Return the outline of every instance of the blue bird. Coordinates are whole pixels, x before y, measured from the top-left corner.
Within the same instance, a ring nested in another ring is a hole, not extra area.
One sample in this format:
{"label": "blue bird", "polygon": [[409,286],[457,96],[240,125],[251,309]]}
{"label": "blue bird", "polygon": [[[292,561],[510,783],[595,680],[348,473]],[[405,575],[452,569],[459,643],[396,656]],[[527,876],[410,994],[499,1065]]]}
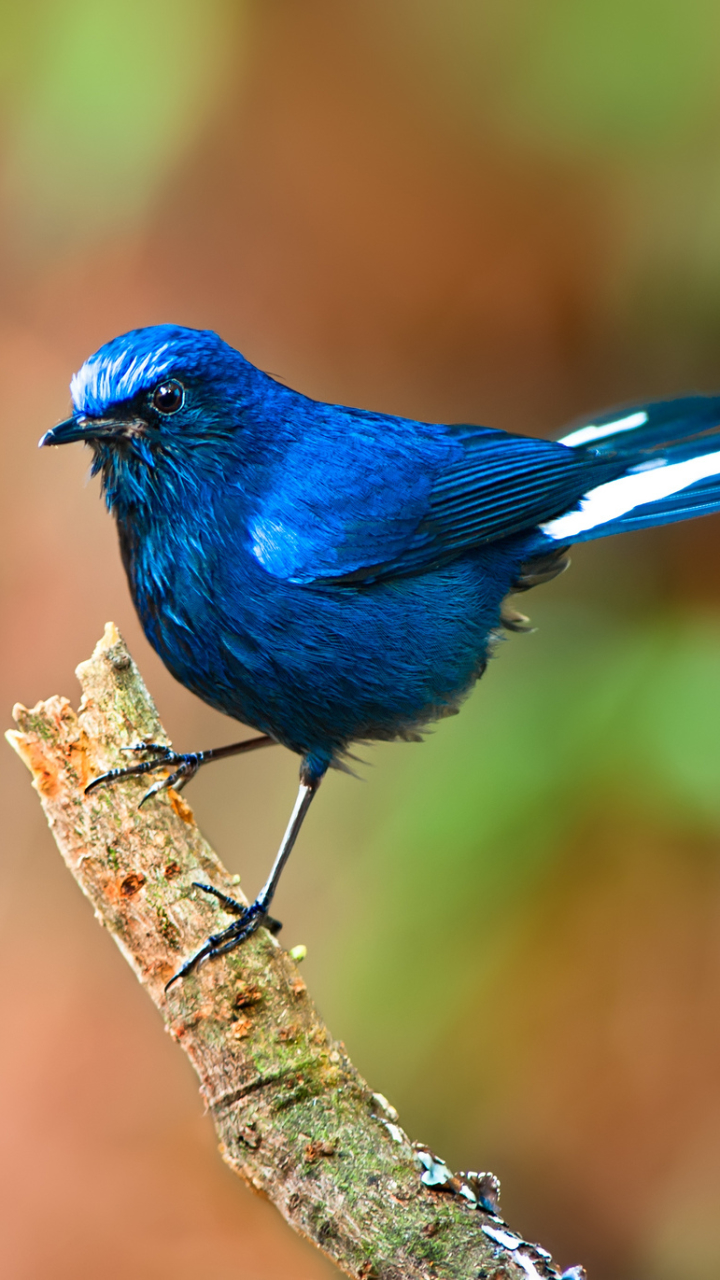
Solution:
{"label": "blue bird", "polygon": [[506,605],[508,596],[548,580],[565,568],[571,543],[720,510],[720,397],[694,396],[603,413],[554,443],[478,426],[428,423],[315,401],[275,381],[211,332],[166,325],[134,330],[102,346],[71,380],[73,416],[46,433],[40,444],[90,443],[108,508],[116,519],[123,563],[146,636],[174,677],[210,705],[259,731],[260,736],[218,749],[184,755],[150,743],[135,748],[151,757],[96,779],[91,787],[129,775],[166,771],[147,796],[169,785],[181,787],[208,761],[279,742],[301,756],[299,793],[269,880],[249,908],[204,884],[236,919],[187,960],[171,982],[247,939],[260,924],[280,928],[268,913],[274,892],[310,804],[328,767],[341,765],[353,740],[415,739],[427,724],[453,712],[483,671],[500,628],[521,629],[526,621]]}

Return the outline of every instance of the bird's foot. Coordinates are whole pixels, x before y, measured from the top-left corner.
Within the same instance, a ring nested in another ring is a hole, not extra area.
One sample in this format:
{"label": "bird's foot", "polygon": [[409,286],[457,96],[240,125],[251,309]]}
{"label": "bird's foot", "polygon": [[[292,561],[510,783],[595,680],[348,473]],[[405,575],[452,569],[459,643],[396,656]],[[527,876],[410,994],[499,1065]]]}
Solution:
{"label": "bird's foot", "polygon": [[160,769],[170,769],[169,773],[149,788],[140,801],[139,808],[161,790],[172,787],[178,792],[196,774],[202,762],[205,752],[179,754],[166,745],[150,742],[142,742],[121,749],[129,753],[153,753],[153,758],[125,767],[112,769],[92,780],[85,788],[85,794],[89,794],[100,785],[113,783],[130,777],[141,776]]}
{"label": "bird's foot", "polygon": [[173,976],[165,986],[165,992],[178,980],[190,974],[206,959],[214,959],[232,950],[252,936],[260,926],[264,926],[273,934],[278,933],[282,927],[281,922],[268,915],[266,903],[259,899],[247,906],[212,886],[198,882],[193,882],[193,886],[216,897],[225,911],[236,916],[236,920],[224,930],[209,936],[206,942]]}

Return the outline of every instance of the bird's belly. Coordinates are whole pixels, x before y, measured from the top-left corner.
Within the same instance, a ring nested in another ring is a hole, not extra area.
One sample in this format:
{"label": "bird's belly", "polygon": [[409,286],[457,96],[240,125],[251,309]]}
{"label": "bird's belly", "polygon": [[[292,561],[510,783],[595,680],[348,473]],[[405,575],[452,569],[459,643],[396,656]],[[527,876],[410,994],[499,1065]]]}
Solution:
{"label": "bird's belly", "polygon": [[518,561],[511,556],[498,574],[497,547],[494,559],[487,563],[482,551],[425,574],[365,586],[317,589],[279,582],[253,566],[231,590],[226,582],[195,590],[187,580],[151,606],[136,595],[136,603],[148,638],[174,676],[193,692],[219,710],[276,738],[294,751],[333,759],[353,740],[409,736],[428,721],[452,712],[484,667],[500,609]]}

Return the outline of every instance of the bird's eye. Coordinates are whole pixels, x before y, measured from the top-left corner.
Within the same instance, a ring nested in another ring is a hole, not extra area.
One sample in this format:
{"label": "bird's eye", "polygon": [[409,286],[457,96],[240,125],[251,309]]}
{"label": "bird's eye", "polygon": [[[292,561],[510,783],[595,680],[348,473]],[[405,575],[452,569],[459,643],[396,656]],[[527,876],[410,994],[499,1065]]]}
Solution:
{"label": "bird's eye", "polygon": [[173,379],[158,385],[152,393],[152,405],[157,411],[166,416],[176,413],[182,408],[185,398],[185,389],[179,381]]}

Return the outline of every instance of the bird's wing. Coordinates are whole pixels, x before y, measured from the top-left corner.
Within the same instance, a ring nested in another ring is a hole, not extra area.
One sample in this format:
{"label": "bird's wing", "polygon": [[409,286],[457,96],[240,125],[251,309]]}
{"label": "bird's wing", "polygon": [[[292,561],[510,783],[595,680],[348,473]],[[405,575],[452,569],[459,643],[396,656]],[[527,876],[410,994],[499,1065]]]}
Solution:
{"label": "bird's wing", "polygon": [[576,503],[589,486],[615,476],[623,467],[614,460],[599,461],[588,450],[573,451],[558,443],[469,426],[457,426],[449,429],[464,451],[460,460],[440,473],[433,483],[426,513],[402,553],[382,572],[415,572],[478,545],[504,538],[531,528],[546,520],[545,511],[563,512]]}
{"label": "bird's wing", "polygon": [[348,419],[352,430],[341,431],[333,443],[325,432],[315,440],[305,437],[286,456],[275,482],[259,504],[249,527],[253,554],[271,575],[301,584],[327,582],[341,585],[417,572],[461,554],[466,549],[531,528],[570,508],[591,485],[613,477],[623,468],[615,462],[561,444],[474,426],[430,427],[387,418],[381,431],[373,414],[362,420]]}

